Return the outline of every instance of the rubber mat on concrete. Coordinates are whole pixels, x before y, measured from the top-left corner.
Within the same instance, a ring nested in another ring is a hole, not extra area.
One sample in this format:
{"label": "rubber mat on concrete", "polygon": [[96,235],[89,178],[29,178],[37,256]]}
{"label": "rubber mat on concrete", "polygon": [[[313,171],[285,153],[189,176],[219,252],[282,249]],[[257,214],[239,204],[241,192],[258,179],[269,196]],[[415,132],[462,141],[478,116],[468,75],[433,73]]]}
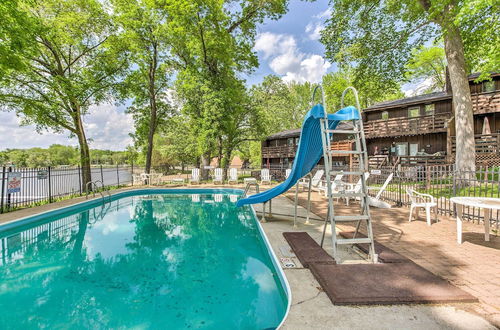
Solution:
{"label": "rubber mat on concrete", "polygon": [[390,304],[421,303],[477,302],[477,298],[454,286],[423,268],[412,262],[406,263],[368,264],[346,264],[334,265],[311,263],[309,267],[311,271],[331,300],[334,305],[367,305]]}
{"label": "rubber mat on concrete", "polygon": [[[381,244],[375,241],[375,253],[378,254],[378,261],[384,263],[393,263],[410,262],[412,261],[408,258]],[[361,244],[355,244],[355,246],[368,255],[369,249],[369,243],[363,243]],[[340,232],[340,236],[344,238],[352,238],[354,233],[353,230],[349,232]],[[359,233],[355,236],[362,238],[367,236],[361,233]]]}
{"label": "rubber mat on concrete", "polygon": [[293,251],[304,267],[309,268],[311,263],[326,264],[335,264],[335,260],[323,249],[320,246],[308,233],[304,232],[284,232],[283,235],[292,249]]}

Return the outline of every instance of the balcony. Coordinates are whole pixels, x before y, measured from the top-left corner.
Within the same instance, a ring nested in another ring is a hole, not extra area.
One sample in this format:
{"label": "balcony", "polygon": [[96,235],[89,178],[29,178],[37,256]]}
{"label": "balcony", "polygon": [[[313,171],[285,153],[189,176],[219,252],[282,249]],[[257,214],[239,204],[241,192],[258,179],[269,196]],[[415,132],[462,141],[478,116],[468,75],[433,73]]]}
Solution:
{"label": "balcony", "polygon": [[[482,135],[475,135],[475,150],[477,154],[500,154],[500,133],[494,133],[494,134]],[[452,152],[455,153],[456,151],[456,137],[452,135],[451,139],[452,143]]]}
{"label": "balcony", "polygon": [[295,155],[297,147],[295,146],[291,146],[286,145],[284,146],[264,147],[263,146],[261,151],[262,155],[262,158],[286,158],[295,157]]}
{"label": "balcony", "polygon": [[500,112],[500,92],[493,92],[491,93],[472,94],[471,97],[473,106],[473,110],[474,114],[482,114]]}
{"label": "balcony", "polygon": [[369,121],[364,123],[364,129],[366,138],[388,137],[399,136],[417,135],[422,134],[443,132],[447,132],[447,122],[451,117],[451,113],[443,113],[434,115],[411,118],[407,118],[403,117],[399,118],[393,118],[386,120],[379,120]]}
{"label": "balcony", "polygon": [[[262,147],[261,154],[262,152],[262,158],[270,159],[275,158],[291,158],[295,157],[297,146],[290,146],[286,145],[284,146],[266,147]],[[351,150],[352,146],[352,142],[347,140],[341,141],[332,142],[331,146],[333,150]],[[345,154],[333,154],[333,156],[340,156],[345,157]]]}

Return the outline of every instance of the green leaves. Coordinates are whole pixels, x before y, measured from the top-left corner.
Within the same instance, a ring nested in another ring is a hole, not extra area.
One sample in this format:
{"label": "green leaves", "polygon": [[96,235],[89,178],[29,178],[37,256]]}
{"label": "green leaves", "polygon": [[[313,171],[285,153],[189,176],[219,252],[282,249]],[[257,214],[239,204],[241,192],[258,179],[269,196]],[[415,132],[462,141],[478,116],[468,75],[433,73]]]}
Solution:
{"label": "green leaves", "polygon": [[414,49],[412,52],[412,57],[406,67],[407,71],[407,78],[410,80],[422,80],[429,79],[433,83],[423,92],[426,93],[440,91],[444,90],[446,81],[445,77],[446,71],[446,66],[445,53],[443,47],[432,46],[434,47],[423,47],[419,49]]}

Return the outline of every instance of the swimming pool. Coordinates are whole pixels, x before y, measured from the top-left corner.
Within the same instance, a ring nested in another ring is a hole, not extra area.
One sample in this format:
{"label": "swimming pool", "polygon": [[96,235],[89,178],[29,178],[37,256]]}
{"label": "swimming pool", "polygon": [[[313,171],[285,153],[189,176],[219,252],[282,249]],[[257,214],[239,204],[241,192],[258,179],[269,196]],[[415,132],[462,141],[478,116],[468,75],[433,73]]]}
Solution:
{"label": "swimming pool", "polygon": [[101,200],[93,200],[0,226],[1,251],[0,272],[0,328],[138,328],[186,329],[190,328],[235,329],[262,329],[275,328],[282,322],[289,308],[290,294],[286,281],[252,208],[248,207],[237,208],[234,203],[242,191],[226,189],[142,189],[113,194],[113,200],[103,205]]}

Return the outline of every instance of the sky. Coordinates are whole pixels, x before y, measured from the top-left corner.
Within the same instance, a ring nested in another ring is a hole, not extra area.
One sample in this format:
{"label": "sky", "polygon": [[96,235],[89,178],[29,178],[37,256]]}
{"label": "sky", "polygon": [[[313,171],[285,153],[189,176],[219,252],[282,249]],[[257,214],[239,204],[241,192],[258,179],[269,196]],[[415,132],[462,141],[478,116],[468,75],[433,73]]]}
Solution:
{"label": "sky", "polygon": [[[319,82],[324,74],[334,71],[336,66],[324,59],[324,46],[319,42],[320,32],[329,14],[328,7],[328,0],[319,0],[311,3],[297,0],[292,0],[287,14],[277,21],[269,20],[259,26],[254,49],[258,56],[260,65],[252,74],[242,76],[247,80],[247,85],[259,84],[267,74],[275,74],[282,77],[285,81],[310,82],[315,83]],[[91,148],[115,150],[123,150],[133,142],[129,135],[133,130],[133,121],[130,115],[125,113],[125,107],[112,104],[103,104],[90,108],[90,114],[84,118],[84,124]],[[20,126],[20,119],[12,112],[0,112],[0,150],[15,148],[47,147],[54,143],[77,146],[77,139],[69,137],[67,133],[58,134],[50,132],[37,133],[34,126]],[[407,90],[411,88],[406,86]]]}

